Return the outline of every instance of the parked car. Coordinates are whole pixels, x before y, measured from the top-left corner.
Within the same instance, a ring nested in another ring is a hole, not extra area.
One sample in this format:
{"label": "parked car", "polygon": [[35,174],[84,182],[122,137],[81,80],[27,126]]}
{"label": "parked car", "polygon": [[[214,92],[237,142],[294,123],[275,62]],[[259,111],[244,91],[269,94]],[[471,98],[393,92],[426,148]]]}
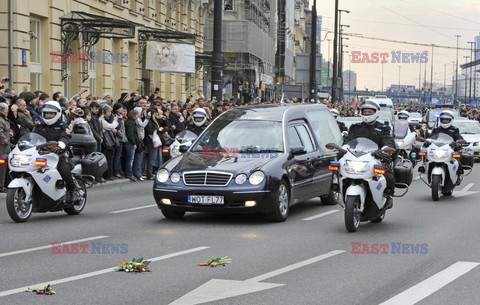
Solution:
{"label": "parked car", "polygon": [[469,148],[473,153],[475,159],[480,159],[480,123],[476,120],[470,120],[467,118],[458,118],[452,121],[452,125],[459,128],[461,134],[464,139],[467,143],[463,145],[465,148]]}
{"label": "parked car", "polygon": [[338,200],[338,193],[332,190],[333,174],[327,169],[331,161],[335,161],[337,157],[336,153],[326,149],[325,145],[331,142],[343,145],[343,139],[335,120],[326,106],[318,104],[270,105],[232,109],[218,116],[189,148],[183,148],[183,154],[171,159],[158,170],[153,191],[155,199],[164,216],[168,218],[182,218],[187,211],[209,212],[259,213],[266,214],[272,221],[283,221],[287,219],[290,206],[320,196],[323,204],[336,204]]}
{"label": "parked car", "polygon": [[416,129],[420,129],[421,125],[422,118],[422,114],[418,112],[410,112],[409,115],[408,121],[409,125],[413,126]]}

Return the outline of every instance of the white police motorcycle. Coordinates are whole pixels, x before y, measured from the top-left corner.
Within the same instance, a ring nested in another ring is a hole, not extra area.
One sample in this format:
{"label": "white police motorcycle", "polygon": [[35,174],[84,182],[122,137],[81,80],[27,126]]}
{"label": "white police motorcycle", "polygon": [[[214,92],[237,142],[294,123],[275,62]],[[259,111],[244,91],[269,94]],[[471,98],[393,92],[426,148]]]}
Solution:
{"label": "white police motorcycle", "polygon": [[8,186],[6,201],[6,205],[9,216],[16,222],[26,222],[30,217],[33,212],[52,212],[64,210],[67,214],[72,215],[80,214],[85,206],[87,198],[87,192],[82,173],[80,164],[76,164],[72,172],[80,200],[70,204],[69,198],[65,183],[62,179],[57,169],[57,165],[60,157],[55,153],[51,152],[51,149],[58,146],[58,142],[47,142],[44,137],[35,133],[29,133],[21,138],[16,146],[8,156],[9,166],[13,179]]}
{"label": "white police motorcycle", "polygon": [[349,141],[343,148],[331,143],[326,145],[327,149],[337,149],[345,155],[337,162],[331,162],[328,169],[339,175],[339,185],[333,187],[338,189],[342,195],[344,204],[345,216],[345,226],[349,232],[355,232],[359,226],[361,221],[370,221],[374,223],[380,223],[384,218],[387,207],[384,192],[387,186],[387,182],[384,176],[387,170],[382,164],[381,159],[391,163],[390,155],[394,154],[395,149],[390,147],[379,148],[377,144],[368,138],[359,137]]}
{"label": "white police motorcycle", "polygon": [[[438,133],[427,139],[424,145],[425,147],[418,153],[424,159],[424,166],[419,167],[420,179],[431,188],[431,193],[433,201],[438,201],[441,193],[444,196],[451,196],[455,187],[460,185],[463,176],[457,176],[457,170],[460,165],[458,159],[462,158],[462,151],[454,151],[450,145],[455,143],[453,138],[447,134],[443,133]],[[471,173],[472,167],[464,164],[463,168],[470,171]],[[466,142],[460,139],[457,144],[463,144]],[[418,141],[424,141],[423,139],[419,138]],[[425,175],[427,176],[428,180],[425,180]]]}
{"label": "white police motorcycle", "polygon": [[197,137],[197,135],[193,132],[188,130],[184,130],[176,135],[175,140],[170,146],[170,156],[173,158],[180,155],[188,149],[193,143]]}

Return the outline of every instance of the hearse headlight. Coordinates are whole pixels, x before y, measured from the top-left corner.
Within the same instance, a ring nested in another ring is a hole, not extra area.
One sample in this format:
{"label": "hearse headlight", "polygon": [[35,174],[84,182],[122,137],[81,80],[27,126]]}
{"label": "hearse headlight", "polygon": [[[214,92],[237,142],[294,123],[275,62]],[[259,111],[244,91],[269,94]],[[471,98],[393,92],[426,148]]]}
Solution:
{"label": "hearse headlight", "polygon": [[156,178],[157,176],[157,180],[161,183],[165,183],[168,180],[169,176],[169,174],[167,170],[165,169],[160,169],[157,173]]}
{"label": "hearse headlight", "polygon": [[176,173],[172,173],[171,177],[170,175],[170,181],[171,179],[172,183],[178,183],[180,180],[180,176],[179,174],[175,172]]}
{"label": "hearse headlight", "polygon": [[258,184],[262,183],[265,177],[265,174],[261,171],[256,171],[250,176],[249,180],[250,184],[254,185],[258,185]]}
{"label": "hearse headlight", "polygon": [[247,176],[244,174],[239,174],[235,179],[236,184],[242,185],[243,184],[247,181]]}

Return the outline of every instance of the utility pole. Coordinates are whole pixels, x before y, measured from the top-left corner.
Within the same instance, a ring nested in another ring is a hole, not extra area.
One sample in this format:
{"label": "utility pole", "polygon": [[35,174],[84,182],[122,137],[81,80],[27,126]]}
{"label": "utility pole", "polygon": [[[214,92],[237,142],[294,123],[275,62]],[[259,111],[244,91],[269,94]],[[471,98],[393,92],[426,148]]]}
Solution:
{"label": "utility pole", "polygon": [[330,43],[331,39],[327,39],[328,43],[328,56],[327,73],[327,86],[331,86],[330,81],[330,67],[331,63],[330,52]]}
{"label": "utility pole", "polygon": [[448,65],[449,64],[444,64],[444,85],[443,89],[444,87],[444,92],[446,92],[446,68]]}
{"label": "utility pole", "polygon": [[398,101],[400,104],[400,96],[401,80],[401,66],[398,66],[399,70],[399,75],[398,90]]}
{"label": "utility pole", "polygon": [[316,101],[318,97],[317,93],[316,72],[316,65],[317,43],[317,39],[316,35],[317,29],[317,17],[316,4],[316,0],[313,0],[312,15],[312,28],[311,39],[310,62],[310,100],[313,99]]}
{"label": "utility pole", "polygon": [[[467,90],[467,71],[465,67],[465,77],[464,79],[465,83],[465,87],[464,98],[466,102]],[[469,63],[468,62],[468,58],[470,58],[470,56],[463,56],[465,59],[465,64]]]}
{"label": "utility pole", "polygon": [[[426,82],[427,84],[426,79],[426,73],[427,63],[425,63],[424,72],[424,98],[426,103],[426,93],[427,91]],[[428,51],[424,51],[424,53],[428,53]]]}
{"label": "utility pole", "polygon": [[431,78],[430,95],[430,101],[434,100],[432,99],[433,95],[433,60],[434,48],[434,44],[432,44],[432,49],[431,66]]}
{"label": "utility pole", "polygon": [[421,59],[419,62],[419,89],[418,87],[419,94],[419,98],[418,100],[420,103],[421,99]]}
{"label": "utility pole", "polygon": [[384,91],[384,64],[382,61],[382,94]]}
{"label": "utility pole", "polygon": [[218,103],[222,101],[222,92],[223,82],[222,78],[223,70],[222,41],[222,26],[223,0],[215,0],[214,5],[214,25],[213,33],[214,31],[212,62],[211,73],[212,77],[211,86],[211,98],[216,97]]}
{"label": "utility pole", "polygon": [[[472,94],[472,68],[470,65],[469,82],[469,103],[471,103],[472,99],[471,100]],[[467,42],[470,44],[471,48],[471,53],[470,58],[472,63],[474,61],[473,52],[473,48],[474,42]]]}
{"label": "utility pole", "polygon": [[455,99],[457,98],[458,92],[458,55],[459,41],[459,37],[461,37],[461,35],[455,35],[456,39],[457,37],[457,41],[456,64],[455,81],[454,102],[455,104]]}
{"label": "utility pole", "polygon": [[334,35],[333,56],[333,69],[332,84],[332,88],[331,101],[334,102],[336,101],[336,97],[337,91],[336,93],[337,73],[337,57],[338,35],[338,6],[339,0],[335,0],[335,10],[334,14],[335,18],[334,25]]}
{"label": "utility pole", "polygon": [[[476,67],[476,63],[474,66],[474,89],[473,100],[477,101],[476,100],[476,76],[477,72]],[[474,44],[475,54],[477,54],[477,49],[476,42],[474,42]],[[475,57],[475,64],[477,59],[475,55]]]}

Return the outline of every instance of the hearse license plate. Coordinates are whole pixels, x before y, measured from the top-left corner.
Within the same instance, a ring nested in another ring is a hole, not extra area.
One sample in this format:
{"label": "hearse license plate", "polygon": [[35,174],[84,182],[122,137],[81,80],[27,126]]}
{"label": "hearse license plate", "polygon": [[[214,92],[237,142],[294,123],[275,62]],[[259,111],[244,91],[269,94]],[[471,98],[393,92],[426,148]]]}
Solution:
{"label": "hearse license plate", "polygon": [[214,204],[224,204],[224,197],[222,196],[211,196],[193,195],[189,195],[188,198],[188,203],[195,204],[209,205]]}

